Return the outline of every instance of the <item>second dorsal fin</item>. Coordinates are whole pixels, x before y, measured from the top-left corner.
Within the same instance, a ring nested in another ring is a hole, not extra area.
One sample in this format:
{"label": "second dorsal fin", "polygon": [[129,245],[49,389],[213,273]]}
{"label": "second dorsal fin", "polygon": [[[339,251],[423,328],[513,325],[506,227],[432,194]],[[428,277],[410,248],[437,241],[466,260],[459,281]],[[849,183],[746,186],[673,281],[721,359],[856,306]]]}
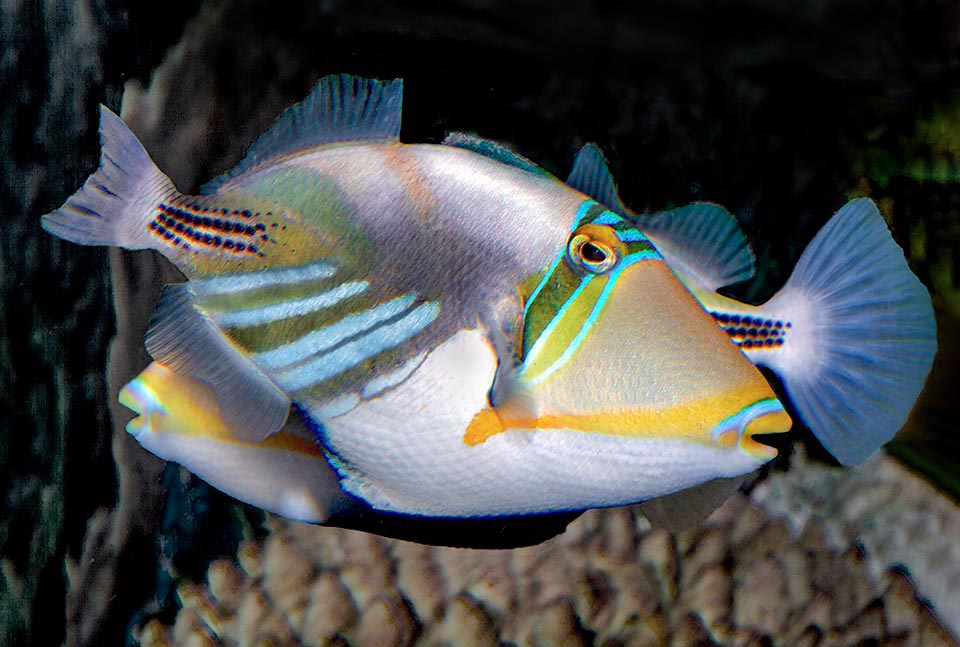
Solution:
{"label": "second dorsal fin", "polygon": [[403,84],[401,79],[382,81],[341,74],[323,77],[303,101],[288,108],[269,129],[260,135],[250,146],[238,166],[203,186],[200,190],[206,194],[215,192],[222,184],[262,163],[301,150],[330,143],[360,141],[398,141],[401,122]]}
{"label": "second dorsal fin", "polygon": [[668,264],[685,280],[691,280],[699,286],[712,290],[749,279],[754,275],[754,256],[737,220],[724,207],[709,203],[695,203],[667,211],[646,215],[638,215],[627,209],[619,198],[615,184],[603,155],[595,145],[587,144],[578,153],[566,183],[614,211],[634,221],[641,230],[650,237]]}

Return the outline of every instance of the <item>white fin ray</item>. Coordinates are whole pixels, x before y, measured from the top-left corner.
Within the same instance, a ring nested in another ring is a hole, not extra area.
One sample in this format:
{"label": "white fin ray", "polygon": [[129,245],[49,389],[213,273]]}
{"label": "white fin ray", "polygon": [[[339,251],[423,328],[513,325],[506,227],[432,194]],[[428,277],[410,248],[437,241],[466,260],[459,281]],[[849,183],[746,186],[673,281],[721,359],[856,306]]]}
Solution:
{"label": "white fin ray", "polygon": [[639,217],[638,226],[653,242],[668,264],[680,275],[682,280],[692,280],[702,287],[714,291],[722,287],[749,280],[755,274],[755,258],[737,221],[729,211],[716,204],[701,202],[666,211]]}

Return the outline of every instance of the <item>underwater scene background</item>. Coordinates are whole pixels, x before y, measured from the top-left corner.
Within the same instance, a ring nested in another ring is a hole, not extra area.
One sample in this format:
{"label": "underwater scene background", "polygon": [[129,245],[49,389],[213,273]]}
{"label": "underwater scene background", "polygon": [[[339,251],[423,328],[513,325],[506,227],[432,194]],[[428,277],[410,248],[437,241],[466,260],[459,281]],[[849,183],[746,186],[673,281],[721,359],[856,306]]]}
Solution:
{"label": "underwater scene background", "polygon": [[[13,0],[0,5],[0,475],[0,645],[708,645],[956,645],[960,632],[960,442],[957,435],[960,293],[960,3],[904,0],[568,2],[265,2],[220,0],[147,4],[96,0]],[[433,548],[351,531],[292,523],[236,502],[147,453],[122,429],[131,413],[116,403],[115,390],[149,362],[141,340],[160,288],[178,274],[156,254],[68,246],[41,232],[38,217],[59,205],[97,165],[97,103],[120,112],[161,168],[186,192],[236,164],[249,142],[324,75],[339,72],[405,80],[402,142],[440,142],[449,131],[465,131],[502,142],[563,178],[580,146],[593,141],[606,153],[626,204],[642,213],[702,200],[717,202],[735,213],[757,253],[758,279],[733,291],[757,304],[782,285],[802,248],[832,213],[853,196],[876,199],[916,273],[933,294],[940,348],[927,387],[907,425],[882,455],[855,469],[838,469],[802,428],[780,441],[780,456],[749,491],[737,495],[701,526],[677,534],[651,528],[634,507],[588,512],[556,540],[510,551]]]}

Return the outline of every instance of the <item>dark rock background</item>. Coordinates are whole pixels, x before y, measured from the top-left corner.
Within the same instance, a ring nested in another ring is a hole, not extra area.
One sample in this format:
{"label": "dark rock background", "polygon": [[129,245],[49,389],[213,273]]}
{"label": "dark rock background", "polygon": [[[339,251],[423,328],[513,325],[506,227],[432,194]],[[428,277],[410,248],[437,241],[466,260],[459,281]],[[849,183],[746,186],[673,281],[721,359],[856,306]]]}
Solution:
{"label": "dark rock background", "polygon": [[[136,343],[155,290],[169,273],[153,256],[74,247],[42,234],[37,217],[59,205],[97,166],[96,108],[102,102],[119,111],[125,84],[134,83],[123,106],[149,151],[185,192],[232,166],[256,135],[322,75],[338,71],[405,80],[403,141],[438,143],[449,130],[464,130],[502,141],[563,178],[579,146],[593,140],[607,153],[627,204],[642,212],[700,199],[721,202],[737,215],[755,246],[760,270],[756,283],[738,290],[743,297],[760,302],[782,283],[803,245],[852,192],[878,198],[919,275],[935,294],[943,348],[918,413],[892,449],[956,492],[960,444],[955,434],[960,296],[960,64],[960,8],[954,1],[789,0],[512,2],[501,0],[261,3],[248,0],[144,4],[106,0],[11,0],[0,4],[0,492],[0,644],[121,644],[138,611],[162,613],[166,602],[161,564],[202,573],[207,555],[230,550],[241,535],[259,532],[256,512],[237,508],[141,452],[121,431],[114,390],[145,358]],[[166,67],[149,94],[140,90],[166,56]],[[105,368],[115,332],[113,375]]]}

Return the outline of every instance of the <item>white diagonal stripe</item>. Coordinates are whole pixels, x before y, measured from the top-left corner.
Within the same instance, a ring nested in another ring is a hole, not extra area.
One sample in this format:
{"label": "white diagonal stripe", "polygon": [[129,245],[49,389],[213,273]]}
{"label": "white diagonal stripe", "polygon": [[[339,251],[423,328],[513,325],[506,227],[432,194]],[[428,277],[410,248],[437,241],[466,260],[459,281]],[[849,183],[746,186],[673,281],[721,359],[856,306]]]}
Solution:
{"label": "white diagonal stripe", "polygon": [[365,281],[346,283],[324,292],[304,298],[276,303],[249,309],[209,314],[219,327],[248,327],[270,323],[290,318],[309,314],[334,305],[348,298],[363,293],[367,289],[369,284]]}
{"label": "white diagonal stripe", "polygon": [[253,356],[254,362],[264,369],[278,369],[295,363],[330,348],[351,337],[366,331],[370,328],[399,315],[408,309],[416,298],[412,295],[406,295],[363,311],[349,315],[334,323],[312,332],[294,341],[271,350],[259,353]]}
{"label": "white diagonal stripe", "polygon": [[358,339],[348,342],[325,354],[301,365],[278,374],[274,380],[286,391],[296,391],[323,381],[344,372],[366,360],[399,345],[422,330],[436,318],[439,312],[439,304],[426,302],[395,322],[381,325]]}
{"label": "white diagonal stripe", "polygon": [[230,294],[283,285],[290,285],[332,277],[336,273],[336,269],[327,263],[317,262],[300,266],[276,269],[269,269],[225,274],[209,278],[190,280],[188,284],[192,292],[199,297],[206,297],[222,294]]}

